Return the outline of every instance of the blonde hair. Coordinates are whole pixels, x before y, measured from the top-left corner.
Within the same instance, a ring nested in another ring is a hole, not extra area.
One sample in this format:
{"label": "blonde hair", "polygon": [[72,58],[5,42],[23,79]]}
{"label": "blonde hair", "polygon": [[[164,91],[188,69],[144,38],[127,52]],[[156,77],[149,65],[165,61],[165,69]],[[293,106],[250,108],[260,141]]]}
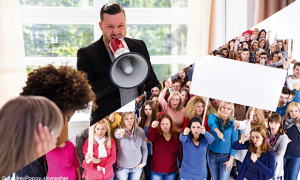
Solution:
{"label": "blonde hair", "polygon": [[[287,106],[285,116],[281,119],[286,120],[287,116],[288,114],[289,116],[289,112],[292,107],[296,106],[298,108],[299,112],[300,112],[300,107],[299,103],[292,101],[294,102],[292,102]],[[300,113],[299,114],[297,118],[296,117],[296,122],[294,123],[300,123]]]}
{"label": "blonde hair", "polygon": [[[192,97],[189,101],[186,106],[186,117],[190,119],[193,119],[191,118],[195,117],[196,113],[195,113],[197,105],[199,104],[197,103],[202,103],[204,108],[205,108],[206,103],[202,97],[198,96],[193,96],[195,97]],[[203,112],[201,115],[202,121],[203,119]]]}
{"label": "blonde hair", "polygon": [[[254,123],[250,123],[251,126],[251,130],[254,126],[260,125],[258,126],[262,126],[265,130],[266,128],[265,119],[263,113],[264,112],[260,109],[256,108],[254,110],[258,118],[258,119],[257,123],[253,124]],[[246,118],[249,122],[250,120],[250,116],[253,109],[253,107],[249,107],[247,112],[246,114]]]}
{"label": "blonde hair", "polygon": [[55,135],[60,134],[62,129],[63,123],[63,115],[61,111],[55,103],[44,97],[40,96],[21,96],[7,102],[0,111],[0,140],[1,144],[0,149],[0,160],[1,164],[0,170],[0,174],[4,176],[8,176],[38,158],[36,151],[35,132],[39,133],[37,129],[39,123],[49,128],[49,131],[53,131]]}
{"label": "blonde hair", "polygon": [[[134,112],[123,112],[122,114],[121,121],[119,125],[119,128],[125,129],[126,128],[124,120],[125,120],[128,115],[132,115],[133,119],[134,119],[134,123],[133,126],[136,130],[141,128],[138,126],[140,125],[138,125],[136,117]],[[127,136],[126,132],[124,135],[125,139]]]}
{"label": "blonde hair", "polygon": [[219,106],[216,116],[220,117],[221,119],[222,117],[221,112],[221,108],[222,108],[226,105],[230,105],[232,109],[232,111],[228,118],[231,120],[234,120],[234,104],[232,102],[222,101],[220,105]]}
{"label": "blonde hair", "polygon": [[104,145],[105,145],[109,148],[111,148],[111,139],[110,128],[108,123],[106,119],[103,119],[94,124],[94,128],[93,139],[95,144],[98,144],[95,139],[96,134],[95,130],[96,132],[96,128],[98,124],[102,124],[106,130]]}

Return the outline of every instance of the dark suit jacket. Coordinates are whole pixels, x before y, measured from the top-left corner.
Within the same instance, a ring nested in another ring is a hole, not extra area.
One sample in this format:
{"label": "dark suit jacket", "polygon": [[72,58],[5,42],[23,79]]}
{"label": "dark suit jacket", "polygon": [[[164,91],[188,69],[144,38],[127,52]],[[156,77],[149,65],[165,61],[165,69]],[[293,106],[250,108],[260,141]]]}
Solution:
{"label": "dark suit jacket", "polygon": [[[113,84],[109,76],[109,70],[112,62],[103,41],[103,35],[99,40],[88,46],[78,50],[77,59],[77,69],[87,73],[89,82],[93,88],[96,95],[96,101],[98,108],[91,114],[92,120],[91,125],[102,119],[109,114],[120,108],[121,104],[119,88]],[[142,40],[133,39],[125,38],[125,43],[126,41],[128,47],[131,52],[137,52],[143,55],[147,59],[150,64],[150,57],[145,44]],[[149,75],[146,81],[138,87],[138,91],[139,95],[143,94],[144,92],[149,90],[153,87],[159,84],[159,83],[153,69],[151,65]]]}

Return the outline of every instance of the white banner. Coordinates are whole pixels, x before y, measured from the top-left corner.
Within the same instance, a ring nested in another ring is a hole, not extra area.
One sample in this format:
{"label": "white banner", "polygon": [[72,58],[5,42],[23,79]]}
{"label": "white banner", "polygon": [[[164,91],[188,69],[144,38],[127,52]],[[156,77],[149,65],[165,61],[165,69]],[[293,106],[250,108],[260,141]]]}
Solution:
{"label": "white banner", "polygon": [[253,107],[272,111],[276,111],[277,106],[285,79],[287,71],[285,70],[249,63],[218,57],[208,55],[196,62],[193,74],[193,80],[190,92],[192,94],[222,100]]}

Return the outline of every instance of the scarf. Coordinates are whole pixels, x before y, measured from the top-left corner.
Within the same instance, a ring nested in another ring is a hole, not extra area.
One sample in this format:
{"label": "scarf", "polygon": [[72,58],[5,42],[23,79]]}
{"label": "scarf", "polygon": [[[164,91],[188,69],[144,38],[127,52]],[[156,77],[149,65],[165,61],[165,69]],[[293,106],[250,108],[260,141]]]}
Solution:
{"label": "scarf", "polygon": [[284,122],[284,129],[285,131],[292,127],[294,124],[296,126],[300,134],[300,123],[296,123],[296,118],[291,119],[289,115],[288,115],[285,121]]}
{"label": "scarf", "polygon": [[224,126],[223,121],[223,119],[217,116],[216,115],[217,119],[217,122],[218,128],[220,131],[220,132],[224,134],[224,130],[228,129],[231,125],[232,123],[232,121],[228,118],[226,123]]}
{"label": "scarf", "polygon": [[271,146],[274,147],[274,146],[279,138],[281,136],[278,134],[276,134],[273,139],[271,136],[271,134],[268,130],[266,133],[267,135],[267,139]]}
{"label": "scarf", "polygon": [[135,100],[135,106],[136,110],[135,108],[135,113],[137,117],[140,117],[140,111],[139,111],[141,106],[144,104],[145,100],[144,98],[140,104],[138,104]]}
{"label": "scarf", "polygon": [[[105,137],[105,136],[101,138],[100,138],[96,136],[95,135],[95,139],[98,144],[99,144],[98,149],[99,154],[98,155],[98,159],[105,157],[107,157],[107,153],[104,145]],[[105,168],[102,167],[98,165],[97,167],[97,171],[101,171],[102,169],[104,175],[105,173]]]}
{"label": "scarf", "polygon": [[133,139],[134,139],[134,130],[135,130],[133,126],[132,128],[132,133],[130,133],[126,128],[126,132],[127,131],[130,138]]}

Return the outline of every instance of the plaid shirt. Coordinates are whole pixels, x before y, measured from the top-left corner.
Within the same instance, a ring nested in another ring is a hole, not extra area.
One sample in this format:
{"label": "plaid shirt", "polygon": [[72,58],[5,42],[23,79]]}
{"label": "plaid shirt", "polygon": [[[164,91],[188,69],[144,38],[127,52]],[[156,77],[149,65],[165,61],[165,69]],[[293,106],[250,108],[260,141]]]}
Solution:
{"label": "plaid shirt", "polygon": [[273,147],[276,143],[279,138],[279,134],[277,134],[273,137],[275,138],[271,138],[271,135],[269,131],[267,131],[267,139],[271,146]]}

